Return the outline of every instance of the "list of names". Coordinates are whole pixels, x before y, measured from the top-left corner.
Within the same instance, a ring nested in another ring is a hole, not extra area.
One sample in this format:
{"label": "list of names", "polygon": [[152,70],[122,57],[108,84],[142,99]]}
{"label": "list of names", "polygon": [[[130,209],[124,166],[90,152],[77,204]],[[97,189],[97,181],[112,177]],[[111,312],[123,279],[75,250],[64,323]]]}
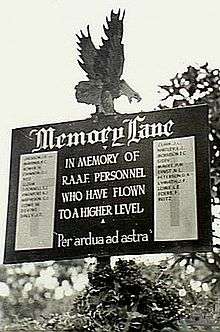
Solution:
{"label": "list of names", "polygon": [[192,135],[191,137],[185,137],[154,141],[153,145],[154,155],[154,218],[155,232],[154,236],[156,241],[183,240],[192,240],[198,238],[197,225],[196,183],[195,149],[195,139]]}
{"label": "list of names", "polygon": [[58,152],[42,152],[44,153],[27,154],[21,155],[20,160],[19,185],[17,216],[15,249],[18,250],[53,248],[54,209],[56,186],[57,153]]}

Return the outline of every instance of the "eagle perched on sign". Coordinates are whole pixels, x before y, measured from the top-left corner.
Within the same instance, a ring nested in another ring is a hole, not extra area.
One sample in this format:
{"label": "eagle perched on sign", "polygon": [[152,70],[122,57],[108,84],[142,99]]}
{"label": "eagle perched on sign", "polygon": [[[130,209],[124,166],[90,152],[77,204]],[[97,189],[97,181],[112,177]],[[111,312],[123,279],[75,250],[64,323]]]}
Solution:
{"label": "eagle perched on sign", "polygon": [[78,42],[81,61],[78,60],[79,65],[87,74],[89,80],[80,82],[75,88],[77,101],[81,103],[91,104],[96,106],[96,113],[113,114],[117,111],[114,110],[114,99],[123,95],[127,96],[130,103],[133,98],[140,102],[141,98],[138,93],[133,90],[123,79],[120,79],[123,71],[124,61],[124,45],[122,44],[123,30],[123,22],[125,11],[122,13],[122,17],[120,19],[120,8],[117,14],[111,11],[110,20],[106,17],[107,26],[103,25],[103,28],[107,39],[102,38],[102,45],[97,49],[94,45],[91,38],[89,26],[87,26],[87,36],[81,31],[81,36],[76,35],[79,40]]}

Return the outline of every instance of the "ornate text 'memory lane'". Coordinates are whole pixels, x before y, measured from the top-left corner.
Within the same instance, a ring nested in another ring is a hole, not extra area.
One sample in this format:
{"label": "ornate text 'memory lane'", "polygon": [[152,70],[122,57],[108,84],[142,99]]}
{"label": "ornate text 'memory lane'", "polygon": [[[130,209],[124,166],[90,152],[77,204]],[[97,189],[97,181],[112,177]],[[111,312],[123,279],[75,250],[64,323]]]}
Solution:
{"label": "ornate text 'memory lane'", "polygon": [[142,139],[160,137],[164,136],[168,137],[174,134],[172,130],[174,123],[171,119],[163,124],[160,122],[150,124],[145,122],[147,116],[138,116],[133,119],[124,119],[123,122],[126,126],[114,127],[108,126],[100,130],[95,129],[88,132],[81,131],[77,132],[63,133],[56,136],[56,131],[53,127],[30,130],[30,136],[36,136],[36,145],[32,152],[36,152],[42,150],[51,150],[55,148],[71,147],[81,145],[101,143],[105,144],[111,140],[111,147],[119,147],[125,145],[130,146],[131,143],[139,143]]}

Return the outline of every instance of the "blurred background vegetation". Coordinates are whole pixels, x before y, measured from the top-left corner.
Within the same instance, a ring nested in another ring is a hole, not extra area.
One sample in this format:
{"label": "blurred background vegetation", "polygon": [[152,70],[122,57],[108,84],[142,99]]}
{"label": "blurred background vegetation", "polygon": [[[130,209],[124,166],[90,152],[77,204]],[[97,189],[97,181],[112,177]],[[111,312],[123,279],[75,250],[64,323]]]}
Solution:
{"label": "blurred background vegetation", "polygon": [[36,319],[42,314],[49,312],[62,312],[69,309],[72,298],[77,295],[83,290],[88,283],[88,264],[82,260],[74,260],[69,261],[34,263],[27,263],[4,266],[0,266],[0,297],[1,319],[2,323],[10,323],[15,318],[29,317]]}
{"label": "blurred background vegetation", "polygon": [[[180,255],[157,255],[154,260],[148,261],[145,256],[136,260],[150,280],[161,277],[168,287],[174,286],[186,309],[188,316],[186,314],[184,332],[188,329],[186,325],[199,326],[201,321],[209,322],[210,326],[216,324],[220,326],[220,223],[220,101],[220,70],[215,68],[209,68],[208,62],[201,66],[190,66],[182,73],[178,73],[165,84],[160,86],[161,102],[156,109],[166,109],[172,107],[190,106],[196,104],[207,103],[209,108],[210,135],[209,133],[211,162],[210,169],[212,204],[213,239],[213,250],[208,253],[187,253]],[[9,324],[25,317],[37,320],[50,314],[59,315],[72,310],[74,299],[83,293],[89,281],[89,273],[95,269],[96,259],[86,259],[68,261],[36,263],[28,263],[4,266],[0,266],[0,313],[1,325]],[[111,263],[114,265],[114,258]]]}

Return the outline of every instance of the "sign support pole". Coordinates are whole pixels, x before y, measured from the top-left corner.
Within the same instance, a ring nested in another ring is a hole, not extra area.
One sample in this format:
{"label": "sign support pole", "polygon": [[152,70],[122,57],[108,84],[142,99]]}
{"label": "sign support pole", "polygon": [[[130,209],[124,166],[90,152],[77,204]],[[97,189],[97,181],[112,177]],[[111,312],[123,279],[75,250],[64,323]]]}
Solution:
{"label": "sign support pole", "polygon": [[107,267],[105,266],[110,266],[111,256],[97,256],[97,265],[98,265],[102,268]]}

